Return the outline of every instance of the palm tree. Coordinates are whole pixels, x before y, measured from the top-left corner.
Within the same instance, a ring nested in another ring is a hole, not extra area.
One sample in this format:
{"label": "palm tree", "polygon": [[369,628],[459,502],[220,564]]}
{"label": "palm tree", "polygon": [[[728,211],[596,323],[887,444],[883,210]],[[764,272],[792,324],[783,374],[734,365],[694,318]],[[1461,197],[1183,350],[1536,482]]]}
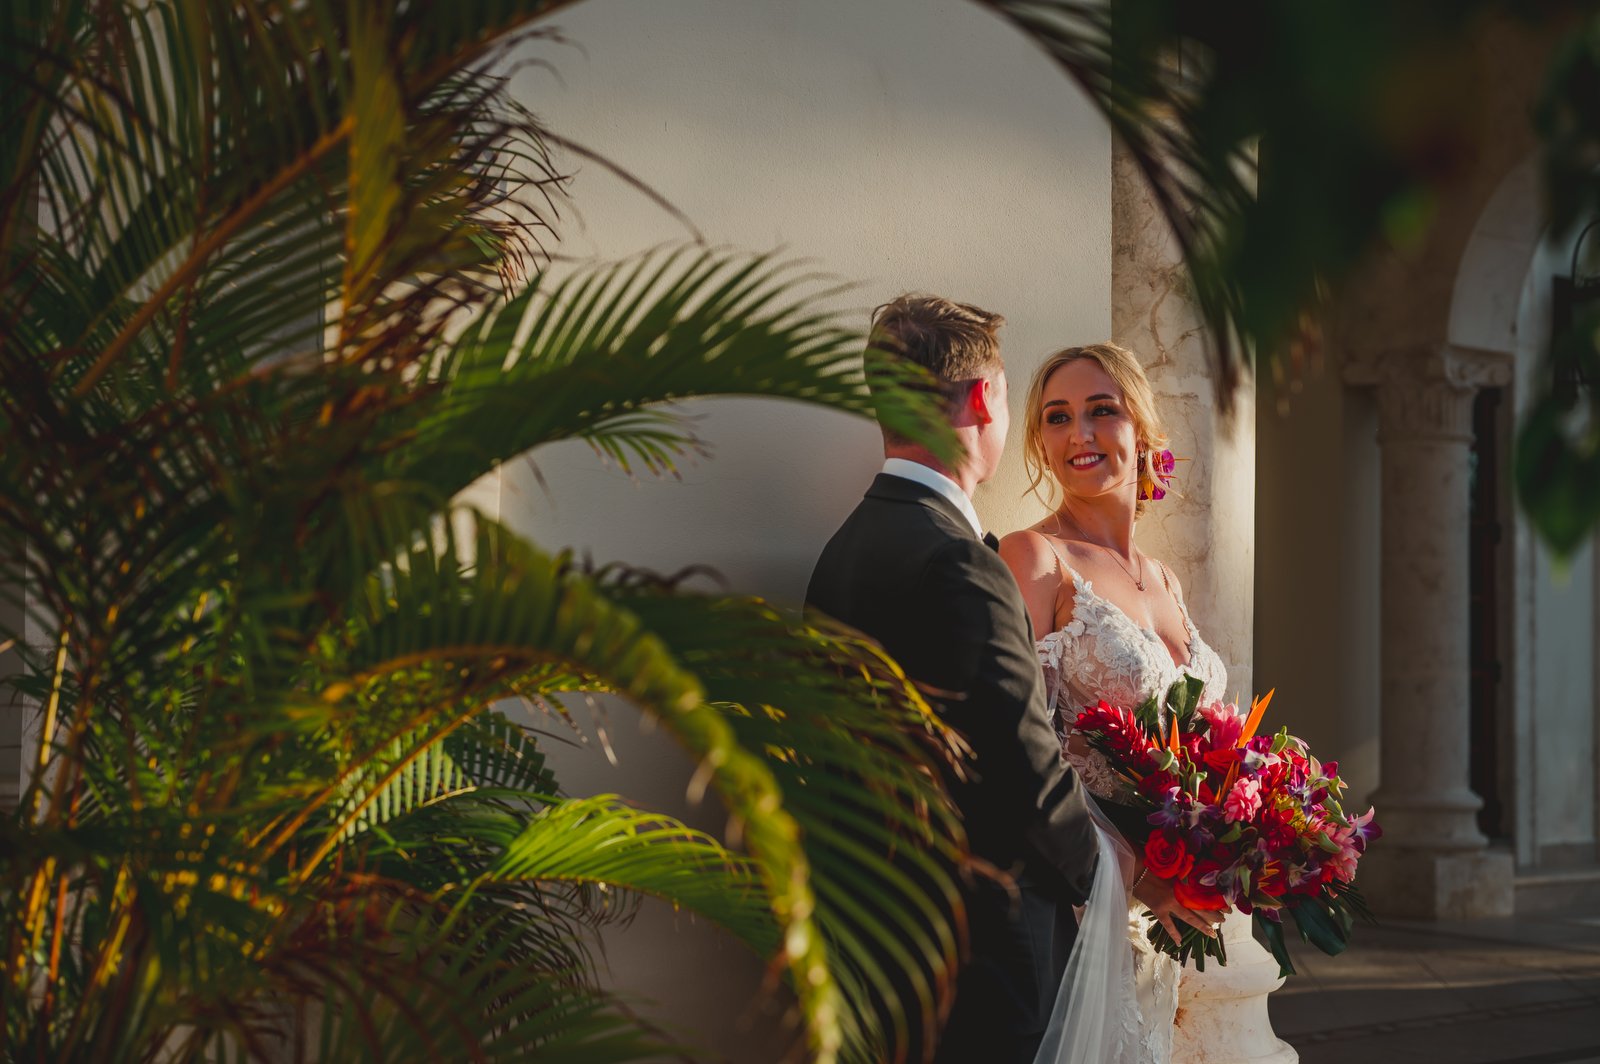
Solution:
{"label": "palm tree", "polygon": [[[5,631],[22,663],[14,685],[43,712],[31,783],[0,829],[0,914],[6,1047],[14,1060],[203,1060],[288,1053],[298,1058],[623,1060],[656,1054],[667,1042],[597,987],[587,933],[656,896],[722,925],[790,977],[815,1059],[873,1059],[910,1024],[930,1024],[947,996],[960,920],[952,878],[963,837],[933,770],[957,745],[894,664],[864,640],[750,599],[705,597],[620,565],[594,570],[546,552],[457,498],[498,463],[547,441],[580,437],[619,462],[660,470],[698,443],[662,402],[726,393],[787,397],[878,417],[938,444],[931,402],[908,378],[864,390],[858,335],[816,309],[816,288],[778,260],[689,248],[557,278],[539,244],[562,192],[537,121],[509,104],[491,68],[552,2],[34,2],[7,4],[0,28],[0,321],[0,583],[45,640]],[[610,796],[567,796],[545,764],[538,737],[495,707],[507,698],[543,705],[598,691],[633,699],[691,752],[736,825],[737,845]]]}

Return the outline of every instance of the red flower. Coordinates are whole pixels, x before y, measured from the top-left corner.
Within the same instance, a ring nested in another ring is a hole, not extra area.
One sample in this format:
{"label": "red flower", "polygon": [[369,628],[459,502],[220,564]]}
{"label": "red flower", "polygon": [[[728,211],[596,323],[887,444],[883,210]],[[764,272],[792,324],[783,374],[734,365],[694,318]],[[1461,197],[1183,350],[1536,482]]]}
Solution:
{"label": "red flower", "polygon": [[1097,733],[1113,752],[1128,761],[1134,760],[1135,756],[1151,747],[1152,741],[1131,712],[1101,700],[1097,705],[1085,707],[1076,720],[1076,729],[1086,734]]}
{"label": "red flower", "polygon": [[1205,740],[1200,734],[1193,732],[1180,732],[1179,739],[1180,745],[1191,761],[1198,761],[1205,747]]}
{"label": "red flower", "polygon": [[1214,888],[1180,879],[1173,883],[1174,894],[1178,902],[1195,911],[1222,911],[1228,908],[1226,898]]}
{"label": "red flower", "polygon": [[1178,778],[1171,773],[1157,770],[1151,772],[1143,777],[1137,785],[1138,792],[1153,803],[1159,803],[1164,800],[1171,789],[1179,784]]}
{"label": "red flower", "polygon": [[1269,860],[1263,866],[1258,875],[1256,888],[1271,897],[1281,897],[1287,890],[1288,884],[1283,865],[1277,861]]}
{"label": "red flower", "polygon": [[1146,865],[1150,872],[1163,879],[1176,879],[1188,875],[1193,868],[1194,860],[1183,841],[1167,832],[1155,832],[1147,839],[1144,849]]}
{"label": "red flower", "polygon": [[1282,849],[1295,844],[1299,836],[1293,825],[1291,813],[1273,808],[1264,809],[1256,824],[1261,837],[1269,849]]}

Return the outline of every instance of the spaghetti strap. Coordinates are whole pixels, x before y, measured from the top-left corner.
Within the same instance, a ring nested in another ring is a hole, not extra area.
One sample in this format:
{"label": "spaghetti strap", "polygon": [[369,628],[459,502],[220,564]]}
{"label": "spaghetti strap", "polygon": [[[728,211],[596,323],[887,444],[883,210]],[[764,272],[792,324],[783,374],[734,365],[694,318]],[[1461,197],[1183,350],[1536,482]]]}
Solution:
{"label": "spaghetti strap", "polygon": [[1082,578],[1065,558],[1053,537],[1041,532],[1036,532],[1046,543],[1056,560],[1057,574],[1070,574],[1075,590],[1082,582]]}
{"label": "spaghetti strap", "polygon": [[1167,591],[1179,608],[1187,629],[1194,632],[1194,626],[1184,599],[1174,588],[1170,577],[1170,573],[1165,563],[1160,560],[1156,559],[1158,565],[1161,571],[1164,586]]}

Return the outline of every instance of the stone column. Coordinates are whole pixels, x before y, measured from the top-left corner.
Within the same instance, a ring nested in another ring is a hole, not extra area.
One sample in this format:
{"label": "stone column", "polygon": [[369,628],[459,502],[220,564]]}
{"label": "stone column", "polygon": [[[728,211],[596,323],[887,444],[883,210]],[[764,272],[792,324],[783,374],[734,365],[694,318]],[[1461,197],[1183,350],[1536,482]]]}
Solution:
{"label": "stone column", "polygon": [[[1255,495],[1254,396],[1248,390],[1237,396],[1232,416],[1220,414],[1204,333],[1191,300],[1187,274],[1164,220],[1123,147],[1113,150],[1113,340],[1139,354],[1154,387],[1174,454],[1189,460],[1178,464],[1178,493],[1149,506],[1135,533],[1141,549],[1169,563],[1184,587],[1186,602],[1203,637],[1222,657],[1229,671],[1229,696],[1247,702],[1252,692]],[[1252,937],[1251,918],[1234,912],[1223,925],[1230,963],[1182,973],[1172,1055],[1173,1064],[1293,1064],[1298,1054],[1273,1034],[1267,1012],[1267,995],[1283,984],[1275,961]]]}
{"label": "stone column", "polygon": [[1510,853],[1490,852],[1475,819],[1483,801],[1469,787],[1469,513],[1473,399],[1480,387],[1509,383],[1511,368],[1503,356],[1443,345],[1437,348],[1386,352],[1380,361],[1351,363],[1346,380],[1376,387],[1381,473],[1380,639],[1381,651],[1380,785],[1372,800],[1386,835],[1362,863],[1360,886],[1378,910],[1396,916],[1457,919],[1512,914],[1514,864]]}

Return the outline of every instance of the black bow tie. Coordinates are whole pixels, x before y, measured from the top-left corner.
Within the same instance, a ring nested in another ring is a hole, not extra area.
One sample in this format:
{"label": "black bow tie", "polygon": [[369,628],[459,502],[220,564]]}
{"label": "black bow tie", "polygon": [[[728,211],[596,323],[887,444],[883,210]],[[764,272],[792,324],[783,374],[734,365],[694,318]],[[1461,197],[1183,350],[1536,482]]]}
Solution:
{"label": "black bow tie", "polygon": [[983,534],[983,540],[984,544],[994,551],[998,552],[999,548],[999,540],[997,536],[991,532]]}

